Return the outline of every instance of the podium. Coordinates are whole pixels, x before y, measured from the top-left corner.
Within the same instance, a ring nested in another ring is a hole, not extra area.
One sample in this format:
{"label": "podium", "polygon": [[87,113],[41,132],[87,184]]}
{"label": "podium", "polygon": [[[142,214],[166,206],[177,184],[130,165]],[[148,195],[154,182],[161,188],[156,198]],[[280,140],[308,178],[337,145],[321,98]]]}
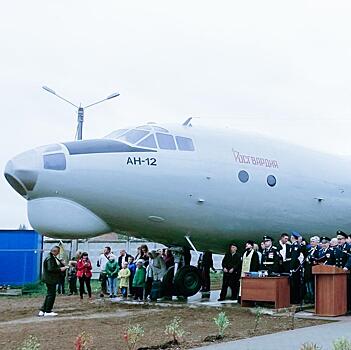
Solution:
{"label": "podium", "polygon": [[245,307],[252,306],[252,303],[256,301],[273,302],[276,309],[290,307],[290,295],[289,278],[285,276],[281,276],[279,277],[264,277],[260,278],[242,277],[241,284],[242,282],[241,293],[241,306]]}
{"label": "podium", "polygon": [[345,315],[347,312],[347,277],[348,271],[345,271],[341,268],[328,265],[317,265],[312,268],[312,272],[315,276],[315,314],[319,316],[336,316]]}

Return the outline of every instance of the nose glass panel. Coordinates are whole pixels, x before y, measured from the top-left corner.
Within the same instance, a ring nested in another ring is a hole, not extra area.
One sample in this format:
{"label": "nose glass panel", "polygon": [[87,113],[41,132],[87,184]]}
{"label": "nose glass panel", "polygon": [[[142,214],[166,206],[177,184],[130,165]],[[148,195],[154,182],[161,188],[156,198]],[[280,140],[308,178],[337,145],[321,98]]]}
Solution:
{"label": "nose glass panel", "polygon": [[5,169],[4,174],[6,179],[9,183],[17,192],[23,196],[25,196],[28,191],[32,191],[36,184],[38,176],[38,156],[35,150],[30,150],[32,151],[25,152],[15,157],[8,162]]}
{"label": "nose glass panel", "polygon": [[4,175],[9,184],[13,187],[13,189],[21,195],[23,196],[27,195],[27,192],[23,185],[15,178],[11,175],[7,173],[4,174]]}

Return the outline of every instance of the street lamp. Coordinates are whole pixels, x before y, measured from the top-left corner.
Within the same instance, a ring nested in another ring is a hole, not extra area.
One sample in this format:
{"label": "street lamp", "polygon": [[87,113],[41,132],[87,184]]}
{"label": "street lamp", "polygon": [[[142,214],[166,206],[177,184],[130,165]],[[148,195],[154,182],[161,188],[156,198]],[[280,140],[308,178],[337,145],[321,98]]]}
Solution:
{"label": "street lamp", "polygon": [[76,139],[78,140],[82,140],[83,127],[84,117],[84,110],[92,106],[103,102],[119,96],[121,94],[117,93],[114,93],[101,100],[98,101],[84,107],[75,105],[75,104],[59,95],[53,90],[46,86],[41,87],[46,91],[54,95],[68,103],[72,105],[78,109],[78,115],[77,122],[78,120],[76,135]]}

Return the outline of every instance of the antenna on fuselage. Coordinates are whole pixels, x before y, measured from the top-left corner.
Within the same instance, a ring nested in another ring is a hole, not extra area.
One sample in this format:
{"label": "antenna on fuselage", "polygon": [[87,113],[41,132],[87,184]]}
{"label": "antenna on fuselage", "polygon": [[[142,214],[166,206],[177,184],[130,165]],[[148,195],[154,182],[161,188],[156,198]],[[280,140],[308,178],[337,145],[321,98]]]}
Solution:
{"label": "antenna on fuselage", "polygon": [[73,103],[59,95],[53,90],[50,88],[46,86],[42,86],[43,89],[48,92],[54,95],[68,103],[72,105],[78,109],[77,123],[77,127],[75,137],[76,140],[82,140],[83,132],[84,112],[85,109],[105,101],[111,99],[120,95],[119,93],[114,93],[101,100],[91,104],[85,107],[81,107],[81,103],[79,107]]}
{"label": "antenna on fuselage", "polygon": [[188,126],[191,127],[192,126],[191,123],[190,123],[193,118],[194,117],[190,117],[187,119],[186,120],[182,125],[184,126]]}

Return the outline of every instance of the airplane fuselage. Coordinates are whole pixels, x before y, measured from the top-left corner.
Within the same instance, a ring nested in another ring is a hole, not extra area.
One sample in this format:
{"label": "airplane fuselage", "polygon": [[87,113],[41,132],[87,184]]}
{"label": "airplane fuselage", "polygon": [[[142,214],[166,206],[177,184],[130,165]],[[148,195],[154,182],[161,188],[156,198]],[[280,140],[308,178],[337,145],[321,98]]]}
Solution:
{"label": "airplane fuselage", "polygon": [[[351,162],[345,158],[324,154],[297,146],[259,136],[233,131],[171,125],[168,129],[170,135],[192,139],[194,150],[171,149],[150,148],[110,138],[63,143],[48,151],[42,148],[31,151],[37,174],[33,190],[28,190],[20,172],[27,169],[15,157],[4,172],[16,179],[24,188],[28,202],[28,213],[31,224],[38,231],[50,236],[76,238],[90,237],[112,231],[121,232],[159,242],[168,245],[186,245],[185,235],[189,236],[198,250],[210,249],[215,252],[223,252],[230,241],[260,240],[265,233],[276,237],[283,232],[298,231],[304,235],[333,235],[338,228],[351,232],[351,221],[349,217],[351,206],[351,185],[348,175],[351,171]],[[51,154],[54,160],[64,157],[65,169],[44,168],[42,159],[49,159]],[[65,156],[54,156],[59,153]],[[157,134],[154,129],[150,133]]]}

